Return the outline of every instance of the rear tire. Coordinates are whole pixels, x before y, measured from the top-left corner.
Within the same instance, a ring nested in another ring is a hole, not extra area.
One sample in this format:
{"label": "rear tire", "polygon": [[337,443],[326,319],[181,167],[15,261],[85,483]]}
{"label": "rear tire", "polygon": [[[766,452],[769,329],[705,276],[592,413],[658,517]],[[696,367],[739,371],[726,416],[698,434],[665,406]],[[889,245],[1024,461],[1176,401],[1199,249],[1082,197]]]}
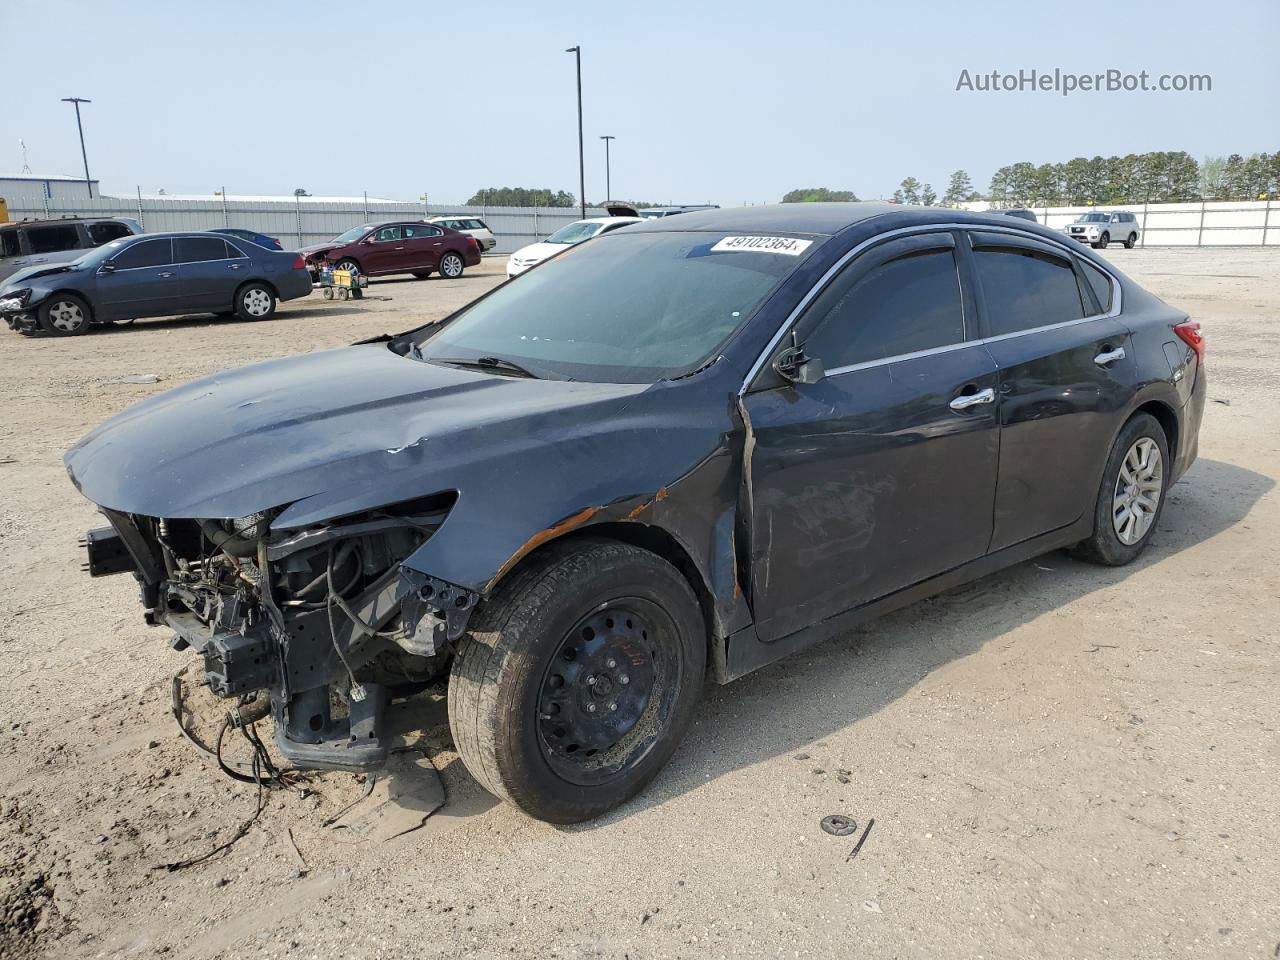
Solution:
{"label": "rear tire", "polygon": [[235,301],[235,313],[238,318],[245,321],[262,321],[270,319],[275,313],[277,301],[274,291],[262,282],[249,282],[237,291]]}
{"label": "rear tire", "polygon": [[41,329],[54,336],[71,336],[83,334],[88,330],[91,322],[91,312],[87,303],[79,297],[71,294],[56,294],[38,308],[37,319]]}
{"label": "rear tire", "polygon": [[461,256],[455,252],[449,251],[444,254],[441,258],[439,266],[439,271],[441,276],[447,279],[455,279],[461,277],[464,271],[465,265]]}
{"label": "rear tire", "polygon": [[580,539],[549,547],[506,580],[477,610],[453,660],[448,693],[449,718],[455,744],[466,767],[485,789],[537,819],[562,824],[591,820],[638,794],[664,766],[686,732],[701,692],[706,660],[705,625],[695,596],[680,572],[650,551],[613,541]]}
{"label": "rear tire", "polygon": [[1072,548],[1072,554],[1078,559],[1109,566],[1118,566],[1130,563],[1145,549],[1157,527],[1164,505],[1171,465],[1166,434],[1159,422],[1151,415],[1143,413],[1131,418],[1117,437],[1107,461],[1095,505],[1093,535]]}
{"label": "rear tire", "polygon": [[1137,240],[1137,234],[1130,234],[1124,242],[1124,247],[1127,249],[1132,249],[1135,247]]}

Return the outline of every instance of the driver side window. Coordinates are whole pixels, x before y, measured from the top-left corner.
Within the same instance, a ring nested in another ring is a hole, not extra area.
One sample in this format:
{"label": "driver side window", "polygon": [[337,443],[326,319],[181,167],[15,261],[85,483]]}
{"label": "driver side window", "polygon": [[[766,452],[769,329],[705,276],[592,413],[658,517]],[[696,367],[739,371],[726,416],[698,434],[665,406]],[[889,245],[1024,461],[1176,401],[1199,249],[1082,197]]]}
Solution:
{"label": "driver side window", "polygon": [[400,240],[402,235],[400,226],[388,226],[377,231],[374,237],[374,242],[382,242]]}
{"label": "driver side window", "polygon": [[876,266],[855,279],[837,280],[815,300],[812,310],[821,318],[804,344],[806,355],[820,359],[828,372],[851,365],[875,361],[959,343],[965,340],[963,302],[954,254],[951,249],[932,249],[905,255]]}

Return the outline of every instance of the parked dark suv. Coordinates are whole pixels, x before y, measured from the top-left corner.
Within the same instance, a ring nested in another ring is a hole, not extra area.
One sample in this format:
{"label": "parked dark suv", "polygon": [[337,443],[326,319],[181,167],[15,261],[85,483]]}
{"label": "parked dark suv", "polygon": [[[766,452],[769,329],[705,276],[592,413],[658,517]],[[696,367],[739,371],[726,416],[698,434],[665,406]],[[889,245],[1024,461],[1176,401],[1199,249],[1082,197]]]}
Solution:
{"label": "parked dark suv", "polygon": [[124,218],[64,218],[53,220],[34,220],[0,224],[0,283],[18,271],[31,267],[68,262],[77,258],[85,251],[120,238],[142,233],[142,229],[135,220]]}
{"label": "parked dark suv", "polygon": [[13,275],[0,289],[0,312],[10,328],[26,334],[41,329],[52,335],[84,334],[91,324],[134,318],[199,313],[235,315],[247,320],[270,319],[278,302],[308,295],[313,287],[298,253],[272,251],[246,242],[205,232],[153,234],[114,240],[66,264],[27,268]]}
{"label": "parked dark suv", "polygon": [[[1010,216],[891,204],[805,203],[692,212],[633,225],[572,247],[435,324],[345,348],[286,356],[193,381],[124,412],[89,433],[65,457],[71,480],[111,521],[88,536],[90,574],[134,573],[149,623],[163,623],[202,657],[211,690],[227,698],[268,690],[279,750],[296,766],[379,770],[398,731],[385,712],[395,685],[449,675],[448,713],[460,759],[483,787],[545,821],[592,818],[633,796],[658,773],[690,726],[706,675],[723,683],[908,603],[1060,547],[1107,566],[1133,562],[1154,537],[1169,490],[1196,457],[1206,382],[1199,325],[1058,232]],[[1121,610],[1098,630],[1128,629]]]}
{"label": "parked dark suv", "polygon": [[416,220],[363,225],[349,230],[328,242],[302,248],[308,270],[316,277],[322,261],[326,260],[338,269],[353,269],[368,277],[407,273],[423,280],[435,272],[449,279],[461,277],[465,266],[475,266],[481,263],[480,249],[474,237],[436,224]]}

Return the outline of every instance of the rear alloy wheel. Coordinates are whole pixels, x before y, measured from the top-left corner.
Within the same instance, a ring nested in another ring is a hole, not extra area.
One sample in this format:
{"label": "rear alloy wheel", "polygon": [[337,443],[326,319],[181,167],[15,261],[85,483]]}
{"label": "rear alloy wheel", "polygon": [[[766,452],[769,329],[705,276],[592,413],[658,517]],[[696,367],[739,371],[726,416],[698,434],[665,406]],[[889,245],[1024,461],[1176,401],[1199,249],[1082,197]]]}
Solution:
{"label": "rear alloy wheel", "polygon": [[484,788],[536,818],[555,823],[575,823],[601,815],[634,796],[661,770],[685,734],[701,691],[706,659],[705,627],[697,600],[684,577],[670,563],[644,549],[613,541],[580,539],[549,547],[506,581],[479,607],[458,647],[450,678],[448,697],[450,724],[462,762]]}
{"label": "rear alloy wheel", "polygon": [[67,294],[58,294],[42,304],[38,311],[38,321],[42,329],[55,336],[71,336],[85,333],[90,325],[90,312],[86,303],[78,297]]}
{"label": "rear alloy wheel", "polygon": [[276,307],[276,298],[272,290],[264,284],[255,282],[246,285],[239,290],[236,297],[236,314],[240,319],[250,321],[259,321],[269,319],[274,314]]}
{"label": "rear alloy wheel", "polygon": [[1129,563],[1139,555],[1148,543],[1162,512],[1170,463],[1166,435],[1158,420],[1147,414],[1138,414],[1127,423],[1117,439],[1107,462],[1095,508],[1093,536],[1074,547],[1073,552],[1078,558],[1106,565],[1117,566]]}
{"label": "rear alloy wheel", "polygon": [[463,273],[464,267],[464,262],[459,254],[452,252],[448,252],[440,259],[439,271],[442,276],[451,279],[459,278]]}
{"label": "rear alloy wheel", "polygon": [[1132,249],[1135,247],[1137,240],[1137,235],[1131,233],[1124,242],[1124,247],[1127,249]]}

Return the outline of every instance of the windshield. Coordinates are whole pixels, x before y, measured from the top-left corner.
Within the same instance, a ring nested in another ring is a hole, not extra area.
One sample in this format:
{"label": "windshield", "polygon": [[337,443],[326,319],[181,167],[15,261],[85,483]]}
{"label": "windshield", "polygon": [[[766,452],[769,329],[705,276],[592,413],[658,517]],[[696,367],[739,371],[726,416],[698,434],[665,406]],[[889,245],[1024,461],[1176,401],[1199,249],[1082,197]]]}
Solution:
{"label": "windshield", "polygon": [[[606,382],[650,383],[697,368],[738,328],[778,283],[803,261],[804,256],[751,249],[716,249],[725,233],[637,233],[618,232],[560,254],[463,311],[443,327],[428,327],[413,334],[424,360],[474,360],[481,357],[511,361],[539,377]],[[817,242],[799,239],[792,244],[801,254]]]}
{"label": "windshield", "polygon": [[1093,213],[1080,216],[1077,222],[1087,223],[1092,222],[1107,222],[1109,218],[1109,214],[1097,213]]}
{"label": "windshield", "polygon": [[70,266],[82,268],[91,266],[95,267],[119,254],[123,248],[134,237],[127,237],[119,240],[112,241],[95,248],[71,262]]}
{"label": "windshield", "polygon": [[372,229],[372,225],[364,225],[349,230],[334,238],[330,243],[337,244],[351,243],[357,241],[366,233]]}
{"label": "windshield", "polygon": [[557,244],[576,244],[590,238],[596,234],[603,224],[579,221],[564,226],[546,238],[543,242]]}

